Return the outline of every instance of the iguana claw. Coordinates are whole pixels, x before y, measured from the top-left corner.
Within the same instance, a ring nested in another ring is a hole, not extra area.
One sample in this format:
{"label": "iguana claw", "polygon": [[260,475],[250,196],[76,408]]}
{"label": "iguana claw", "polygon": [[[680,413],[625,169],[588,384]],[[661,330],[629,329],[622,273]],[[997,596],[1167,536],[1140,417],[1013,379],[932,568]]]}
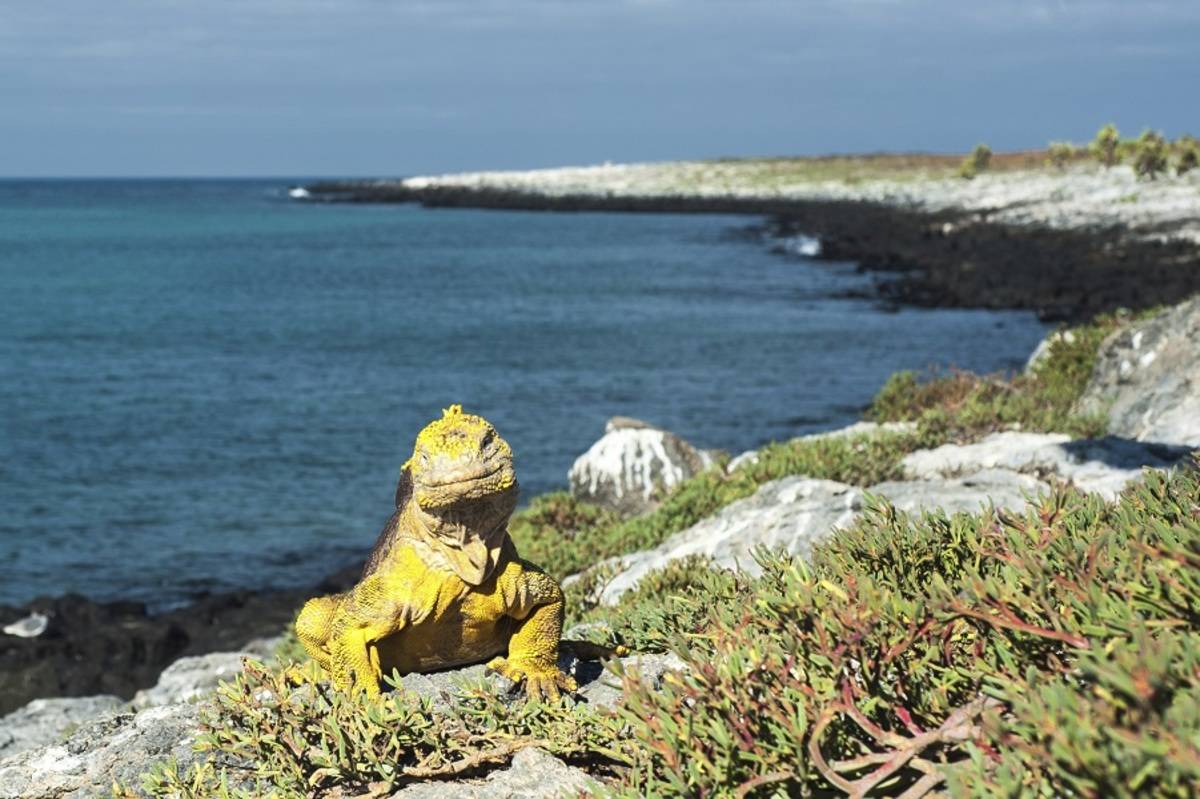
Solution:
{"label": "iguana claw", "polygon": [[527,697],[532,700],[543,702],[560,700],[562,691],[570,693],[578,689],[574,679],[563,673],[554,665],[548,668],[512,663],[503,657],[496,657],[487,664],[487,669],[498,673],[515,683],[523,683]]}

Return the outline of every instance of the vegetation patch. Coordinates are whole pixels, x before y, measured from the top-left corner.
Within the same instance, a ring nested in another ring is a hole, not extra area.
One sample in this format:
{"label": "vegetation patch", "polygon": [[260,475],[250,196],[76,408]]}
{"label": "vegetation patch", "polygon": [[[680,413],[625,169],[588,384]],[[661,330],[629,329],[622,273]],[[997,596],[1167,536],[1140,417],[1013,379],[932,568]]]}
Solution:
{"label": "vegetation patch", "polygon": [[1156,312],[1150,311],[1134,316],[1118,313],[1101,316],[1088,324],[1060,331],[1051,339],[1047,353],[1026,373],[1014,376],[996,375],[984,376],[961,372],[921,379],[915,372],[894,373],[873,401],[866,417],[879,421],[918,421],[925,437],[965,441],[997,430],[1012,429],[1041,432],[1063,432],[1082,437],[1104,435],[1107,420],[1101,415],[1082,415],[1074,411],[1095,366],[1099,346],[1107,336],[1136,319],[1144,319]]}
{"label": "vegetation patch", "polygon": [[1200,472],[1183,470],[1171,475],[1155,474],[1111,504],[1068,488],[1043,498],[1024,512],[909,516],[884,503],[872,505],[856,525],[817,547],[811,564],[765,551],[758,556],[763,576],[753,580],[692,562],[628,594],[610,618],[619,634],[676,652],[686,667],[656,687],[625,674],[626,701],[613,712],[576,704],[507,704],[483,685],[468,686],[445,708],[397,691],[376,702],[328,690],[311,669],[269,670],[256,666],[222,689],[206,711],[205,764],[182,773],[168,764],[147,778],[146,789],[158,797],[379,795],[413,780],[478,775],[503,764],[525,746],[540,746],[590,771],[616,796],[929,795],[948,788],[955,795],[1189,796],[1200,772]]}
{"label": "vegetation patch", "polygon": [[554,499],[559,511],[573,518],[595,518],[601,522],[564,534],[549,521],[543,507],[536,505],[514,516],[509,529],[522,557],[535,563],[559,579],[589,568],[610,557],[656,546],[670,535],[692,525],[734,501],[751,495],[764,483],[791,475],[804,475],[865,486],[900,477],[899,463],[905,455],[932,442],[924,436],[907,433],[873,433],[864,435],[810,439],[771,444],[759,451],[756,462],[745,464],[727,475],[722,463],[676,486],[653,513],[622,521],[612,520],[562,494]]}

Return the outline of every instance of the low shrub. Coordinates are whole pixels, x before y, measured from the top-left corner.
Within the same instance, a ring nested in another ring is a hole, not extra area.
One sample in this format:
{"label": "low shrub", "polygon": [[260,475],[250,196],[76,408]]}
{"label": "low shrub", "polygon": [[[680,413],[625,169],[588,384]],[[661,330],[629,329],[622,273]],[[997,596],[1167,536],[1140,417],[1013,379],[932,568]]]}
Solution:
{"label": "low shrub", "polygon": [[1120,151],[1121,140],[1119,132],[1115,125],[1109,123],[1101,127],[1088,147],[1095,158],[1107,169],[1121,162],[1122,155]]}
{"label": "low shrub", "polygon": [[767,552],[757,553],[762,575],[754,579],[709,568],[702,560],[679,565],[626,595],[609,617],[615,633],[672,650],[685,667],[655,686],[625,673],[626,698],[614,712],[577,704],[506,703],[483,684],[467,686],[443,706],[398,691],[374,701],[329,690],[311,666],[274,671],[252,664],[206,706],[200,746],[208,760],[184,772],[167,763],[145,779],[151,796],[204,797],[383,795],[412,781],[476,775],[501,767],[522,747],[539,746],[591,771],[614,796],[769,796],[902,795],[914,799],[948,788],[953,795],[1189,797],[1200,774],[1200,475],[1184,468],[1171,475],[1153,474],[1112,504],[1065,487],[1043,497],[1023,513],[909,515],[874,500],[855,525],[816,547],[811,563]]}
{"label": "low shrub", "polygon": [[1200,774],[1200,479],[1191,471],[1171,477],[1155,476],[1114,506],[1069,490],[1049,496],[1023,516],[1001,513],[913,518],[877,504],[859,524],[816,550],[813,565],[763,556],[764,574],[740,596],[714,605],[704,634],[689,636],[681,654],[690,669],[657,689],[628,679],[630,695],[621,713],[637,744],[634,766],[623,777],[620,795],[868,795],[922,797],[950,785],[952,795],[1059,796],[1188,796]]}
{"label": "low shrub", "polygon": [[1200,166],[1200,144],[1193,136],[1182,136],[1175,142],[1175,149],[1177,153],[1176,168],[1176,174],[1180,176],[1184,175]]}
{"label": "low shrub", "polygon": [[965,179],[971,179],[989,168],[993,150],[987,145],[980,142],[960,164],[958,175]]}
{"label": "low shrub", "polygon": [[1046,164],[1061,170],[1065,168],[1069,162],[1075,158],[1076,152],[1075,146],[1069,142],[1060,141],[1050,142],[1047,152]]}
{"label": "low shrub", "polygon": [[411,782],[451,778],[505,765],[519,749],[537,745],[570,761],[585,762],[602,772],[610,763],[629,762],[628,744],[621,742],[601,713],[584,704],[558,705],[504,701],[486,682],[464,685],[449,704],[441,704],[396,690],[377,700],[341,692],[320,681],[315,667],[274,670],[248,661],[242,674],[221,686],[203,713],[204,727],[196,748],[208,758],[185,772],[168,762],[145,776],[143,788],[152,796],[188,799],[206,797],[315,796],[383,796]]}
{"label": "low shrub", "polygon": [[894,373],[874,399],[866,415],[876,421],[914,421],[920,423],[924,437],[934,439],[961,440],[1004,429],[1018,428],[1029,431],[1070,433],[1079,436],[1103,435],[1107,421],[1100,415],[1078,415],[1074,409],[1091,376],[1100,344],[1107,336],[1131,320],[1144,318],[1154,311],[1134,316],[1118,313],[1101,316],[1088,324],[1062,331],[1051,341],[1048,352],[1029,372],[1010,377],[1002,375],[983,376],[962,372],[922,379],[912,372]]}
{"label": "low shrub", "polygon": [[1145,130],[1137,141],[1134,155],[1133,168],[1138,177],[1154,180],[1161,174],[1167,171],[1169,149],[1166,139],[1159,133],[1149,130]]}

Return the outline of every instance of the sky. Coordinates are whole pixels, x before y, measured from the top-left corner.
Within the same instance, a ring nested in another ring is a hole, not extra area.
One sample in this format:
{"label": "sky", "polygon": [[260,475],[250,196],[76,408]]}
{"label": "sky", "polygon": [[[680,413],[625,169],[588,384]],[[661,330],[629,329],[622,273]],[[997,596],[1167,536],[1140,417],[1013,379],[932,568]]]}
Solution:
{"label": "sky", "polygon": [[729,156],[818,154],[875,151],[965,151],[979,141],[1001,150],[1042,146],[1051,139],[1086,140],[1108,120],[1133,135],[1150,126],[1172,136],[1200,132],[1200,4],[1195,0],[802,0],[145,0],[6,0],[0,14],[0,176],[363,176]]}

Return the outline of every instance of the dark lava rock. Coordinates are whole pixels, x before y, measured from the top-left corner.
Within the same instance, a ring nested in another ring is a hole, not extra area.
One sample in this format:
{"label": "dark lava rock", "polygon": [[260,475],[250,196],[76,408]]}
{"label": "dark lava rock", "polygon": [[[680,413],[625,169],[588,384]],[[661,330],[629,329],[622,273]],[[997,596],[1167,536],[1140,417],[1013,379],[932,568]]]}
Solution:
{"label": "dark lava rock", "polygon": [[313,595],[344,590],[353,584],[360,573],[358,567],[337,572],[317,587],[260,593],[245,591],[199,597],[192,605],[162,614],[149,614],[144,604],[129,602],[98,603],[77,595],[37,599],[22,608],[0,607],[0,627],[36,612],[50,617],[46,631],[37,637],[25,638],[0,634],[0,715],[6,714],[36,698],[109,694],[131,699],[138,690],[154,685],[163,669],[182,656],[237,650],[255,638],[277,635],[290,624],[302,603]]}

